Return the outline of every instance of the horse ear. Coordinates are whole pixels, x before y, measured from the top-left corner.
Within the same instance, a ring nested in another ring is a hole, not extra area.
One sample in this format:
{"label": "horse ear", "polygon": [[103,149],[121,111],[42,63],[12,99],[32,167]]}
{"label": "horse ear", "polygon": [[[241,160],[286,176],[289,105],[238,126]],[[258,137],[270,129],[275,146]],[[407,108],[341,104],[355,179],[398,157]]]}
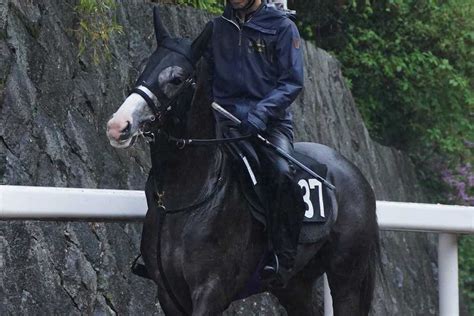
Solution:
{"label": "horse ear", "polygon": [[171,37],[170,36],[167,30],[162,23],[161,19],[159,15],[159,10],[157,6],[156,5],[153,9],[153,17],[155,34],[158,46],[165,38]]}
{"label": "horse ear", "polygon": [[213,24],[212,22],[208,22],[205,27],[203,31],[200,34],[193,42],[191,47],[193,56],[192,57],[194,63],[196,63],[201,57],[204,53],[208,46],[210,38],[211,38],[213,30]]}

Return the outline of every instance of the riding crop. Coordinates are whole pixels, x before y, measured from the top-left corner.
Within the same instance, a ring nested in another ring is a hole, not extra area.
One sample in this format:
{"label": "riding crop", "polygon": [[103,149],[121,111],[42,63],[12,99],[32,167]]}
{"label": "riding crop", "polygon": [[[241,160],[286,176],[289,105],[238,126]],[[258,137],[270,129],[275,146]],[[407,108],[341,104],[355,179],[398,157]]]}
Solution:
{"label": "riding crop", "polygon": [[[300,168],[308,173],[312,176],[322,181],[329,189],[334,190],[336,189],[335,186],[330,183],[325,179],[306,166],[302,163],[280,148],[269,141],[265,138],[259,134],[257,134],[257,138],[261,141],[267,146],[273,149],[281,156],[290,161]],[[212,103],[212,108],[220,113],[224,116],[229,119],[233,122],[239,125],[243,122],[239,119],[215,102]]]}

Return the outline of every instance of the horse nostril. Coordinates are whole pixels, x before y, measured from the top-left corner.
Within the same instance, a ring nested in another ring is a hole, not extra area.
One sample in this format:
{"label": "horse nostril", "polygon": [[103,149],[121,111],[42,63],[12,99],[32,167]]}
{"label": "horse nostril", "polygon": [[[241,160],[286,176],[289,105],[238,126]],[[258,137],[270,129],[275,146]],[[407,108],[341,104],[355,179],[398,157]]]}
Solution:
{"label": "horse nostril", "polygon": [[121,133],[124,134],[125,134],[129,133],[131,129],[131,125],[130,121],[127,121],[127,125],[126,127],[122,129]]}

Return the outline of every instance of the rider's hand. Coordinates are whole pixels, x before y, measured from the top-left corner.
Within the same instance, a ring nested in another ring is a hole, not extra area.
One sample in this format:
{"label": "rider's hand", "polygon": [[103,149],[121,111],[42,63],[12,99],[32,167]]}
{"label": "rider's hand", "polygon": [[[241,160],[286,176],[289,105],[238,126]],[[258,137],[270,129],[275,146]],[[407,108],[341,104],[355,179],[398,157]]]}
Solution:
{"label": "rider's hand", "polygon": [[239,130],[242,135],[246,136],[248,135],[255,136],[257,135],[259,131],[254,125],[247,121],[243,121],[239,127]]}

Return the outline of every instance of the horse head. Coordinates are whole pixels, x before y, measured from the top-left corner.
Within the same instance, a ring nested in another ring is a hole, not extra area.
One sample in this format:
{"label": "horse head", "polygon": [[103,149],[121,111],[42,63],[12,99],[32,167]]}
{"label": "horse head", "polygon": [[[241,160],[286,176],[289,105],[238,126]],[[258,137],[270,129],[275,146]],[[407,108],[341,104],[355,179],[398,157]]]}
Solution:
{"label": "horse head", "polygon": [[169,117],[174,115],[175,120],[179,117],[191,101],[195,65],[202,55],[205,49],[212,30],[208,27],[193,41],[181,38],[172,38],[162,22],[157,7],[154,7],[153,16],[157,47],[149,58],[145,68],[137,80],[131,93],[107,123],[107,135],[111,145],[117,148],[126,148],[132,146],[139,135],[149,132],[151,128],[159,129],[166,125]]}

